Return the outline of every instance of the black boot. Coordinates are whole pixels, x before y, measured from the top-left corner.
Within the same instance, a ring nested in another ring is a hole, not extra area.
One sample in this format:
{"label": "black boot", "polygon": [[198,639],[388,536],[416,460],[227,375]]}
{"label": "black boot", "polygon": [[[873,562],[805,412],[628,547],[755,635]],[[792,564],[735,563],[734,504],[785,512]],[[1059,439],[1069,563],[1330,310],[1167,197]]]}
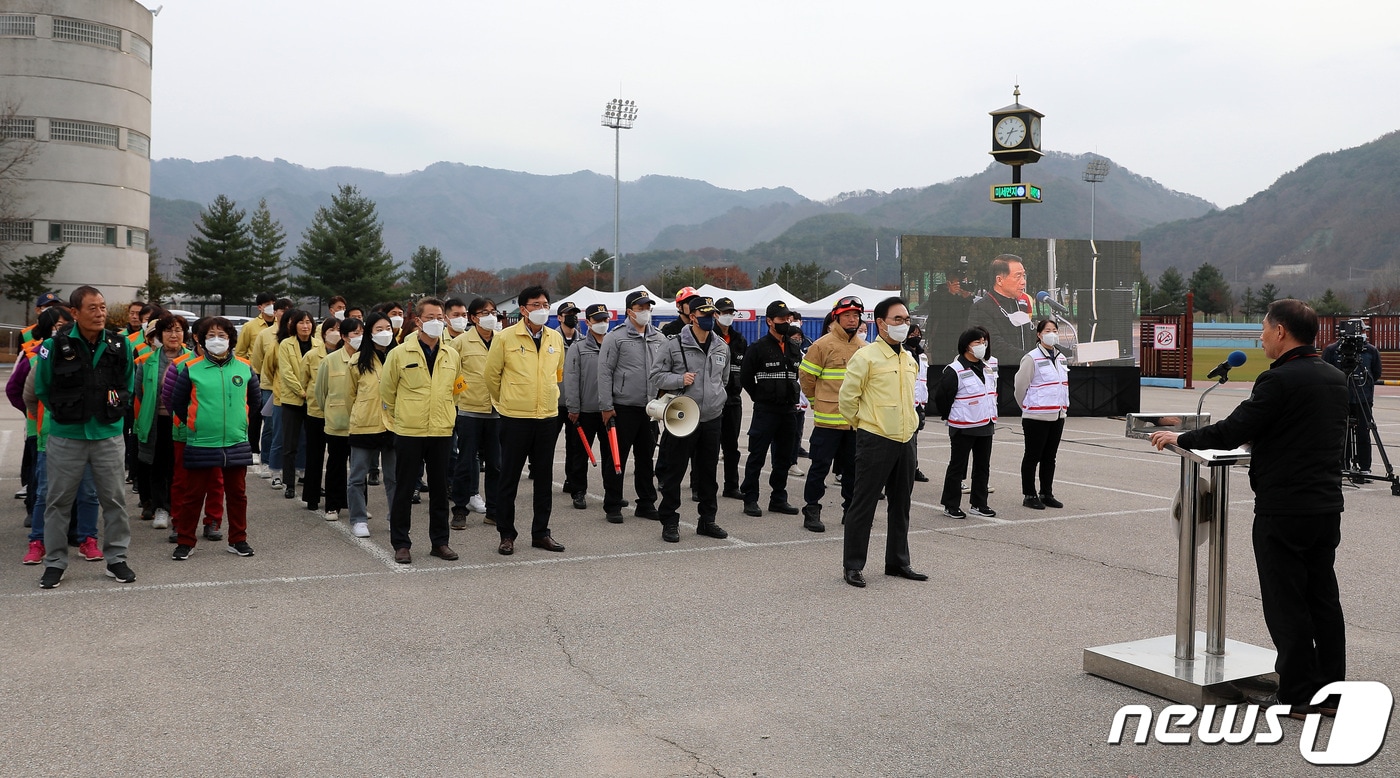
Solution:
{"label": "black boot", "polygon": [[802,509],[803,521],[803,527],[809,531],[821,533],[825,531],[825,526],[820,518],[822,507],[820,504],[808,504]]}
{"label": "black boot", "polygon": [[667,522],[663,524],[662,535],[663,541],[670,543],[678,543],[680,539],[678,528],[678,523]]}

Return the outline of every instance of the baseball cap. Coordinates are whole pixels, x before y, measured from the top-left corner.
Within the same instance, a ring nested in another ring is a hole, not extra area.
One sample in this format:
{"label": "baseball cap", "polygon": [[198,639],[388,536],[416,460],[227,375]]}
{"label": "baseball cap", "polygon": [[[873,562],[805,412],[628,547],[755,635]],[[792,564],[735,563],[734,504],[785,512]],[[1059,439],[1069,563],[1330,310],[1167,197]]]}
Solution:
{"label": "baseball cap", "polygon": [[51,292],[45,292],[36,299],[35,308],[42,308],[49,305],[58,304],[62,304],[63,301],[55,294]]}
{"label": "baseball cap", "polygon": [[693,313],[693,306],[706,302],[712,305],[713,303],[712,299],[698,294],[693,292],[688,297],[677,299],[677,305],[686,305],[691,307]]}
{"label": "baseball cap", "polygon": [[719,312],[733,312],[737,310],[733,300],[729,297],[722,297],[715,301],[714,305]]}
{"label": "baseball cap", "polygon": [[784,301],[772,301],[767,307],[765,314],[766,318],[774,318],[786,316],[790,316],[792,312],[788,307]]}
{"label": "baseball cap", "polygon": [[864,313],[863,301],[859,297],[853,296],[846,296],[839,299],[833,307],[832,312],[833,316],[838,316],[844,313],[853,311],[859,313]]}
{"label": "baseball cap", "polygon": [[654,301],[645,290],[636,290],[627,294],[626,301],[626,307],[630,308],[634,305],[640,304],[653,305]]}
{"label": "baseball cap", "polygon": [[581,310],[572,301],[561,302],[556,311],[556,316],[562,316],[579,313]]}
{"label": "baseball cap", "polygon": [[718,309],[714,304],[712,298],[706,297],[694,296],[686,300],[692,313],[697,314],[711,314],[718,313]]}
{"label": "baseball cap", "polygon": [[604,315],[611,318],[611,314],[606,305],[599,303],[588,305],[584,312],[585,318],[590,320],[599,315]]}

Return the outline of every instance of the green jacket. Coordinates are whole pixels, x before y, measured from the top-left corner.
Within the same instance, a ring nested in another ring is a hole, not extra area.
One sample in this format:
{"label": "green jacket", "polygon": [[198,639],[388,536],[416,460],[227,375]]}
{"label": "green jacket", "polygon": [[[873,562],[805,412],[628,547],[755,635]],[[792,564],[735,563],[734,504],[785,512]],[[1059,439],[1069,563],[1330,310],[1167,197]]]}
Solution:
{"label": "green jacket", "polygon": [[[156,349],[136,358],[139,368],[140,378],[134,400],[136,418],[134,428],[139,441],[143,444],[147,443],[153,430],[155,417],[160,403],[159,399],[164,383],[163,371],[159,370],[161,349]],[[171,362],[172,366],[178,366],[192,355],[192,351],[185,347]]]}

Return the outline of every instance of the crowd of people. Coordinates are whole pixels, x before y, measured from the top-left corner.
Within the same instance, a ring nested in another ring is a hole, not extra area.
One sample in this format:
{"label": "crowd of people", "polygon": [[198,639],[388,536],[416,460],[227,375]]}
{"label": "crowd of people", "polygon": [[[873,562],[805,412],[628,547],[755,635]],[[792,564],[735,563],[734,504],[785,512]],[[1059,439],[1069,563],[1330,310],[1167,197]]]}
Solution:
{"label": "crowd of people", "polygon": [[[917,441],[935,381],[934,407],[948,421],[954,452],[944,487],[945,513],[961,519],[960,495],[970,490],[974,515],[996,515],[987,505],[987,459],[996,418],[996,360],[984,359],[987,331],[968,330],[958,359],[931,377],[918,328],[901,298],[889,298],[868,311],[859,297],[842,297],[827,316],[815,342],[804,335],[798,314],[774,300],[762,314],[766,333],[750,344],[735,326],[736,304],[683,289],[676,297],[678,318],[659,328],[651,321],[653,300],[644,290],[630,293],[619,316],[602,304],[553,303],[541,286],[519,293],[520,321],[507,326],[492,299],[423,298],[360,309],[334,296],[322,322],[287,298],[258,295],[255,318],[239,327],[221,315],[188,320],[153,303],[131,303],[122,329],[110,328],[101,290],[82,286],[66,300],[45,294],[9,383],[10,399],[29,421],[23,475],[29,543],[23,563],[44,566],[43,589],[60,585],[72,546],[119,581],[135,580],[125,557],[131,534],[125,508],[127,487],[137,495],[140,519],[168,533],[174,561],[188,560],[201,542],[222,542],[229,552],[250,557],[246,490],[259,480],[328,521],[346,520],[354,537],[370,537],[369,489],[382,487],[388,506],[387,529],[396,562],[413,563],[412,506],[427,502],[428,554],[452,561],[451,531],[466,529],[473,513],[497,529],[500,555],[515,552],[517,499],[523,477],[531,480],[529,545],[549,552],[565,551],[551,530],[555,450],[564,436],[563,489],[577,510],[589,510],[589,459],[600,465],[603,519],[620,524],[630,515],[660,522],[663,542],[678,543],[686,480],[699,536],[728,537],[717,521],[720,498],[739,501],[746,516],[791,515],[811,532],[824,532],[823,503],[831,474],[840,490],[840,521],[847,526],[846,581],[858,586],[876,503],[886,501],[893,531],[885,571],[915,579],[904,540],[912,484],[929,480],[918,467]],[[1053,322],[1041,322],[1046,334],[1027,357],[1026,422],[1044,430],[1025,465],[1028,507],[1059,506],[1051,491],[1055,448],[1068,404],[1064,360],[1054,349]],[[659,423],[647,404],[681,394],[695,401],[699,420],[681,435]],[[789,479],[803,479],[800,507],[789,501]],[[744,394],[753,407],[743,448]],[[974,457],[971,489],[964,483],[968,451]],[[810,411],[814,426],[804,448],[805,418]],[[98,509],[106,521],[99,548]]]}

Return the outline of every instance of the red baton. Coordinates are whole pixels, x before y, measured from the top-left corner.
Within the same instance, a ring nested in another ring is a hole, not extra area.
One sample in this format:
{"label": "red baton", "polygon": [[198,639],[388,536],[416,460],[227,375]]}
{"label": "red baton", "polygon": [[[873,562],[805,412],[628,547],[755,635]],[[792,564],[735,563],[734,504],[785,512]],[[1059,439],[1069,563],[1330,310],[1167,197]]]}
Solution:
{"label": "red baton", "polygon": [[570,422],[570,425],[573,426],[581,440],[590,461],[591,465],[596,467],[598,463],[589,444],[587,437],[584,431],[581,427]]}
{"label": "red baton", "polygon": [[607,424],[608,434],[615,472],[618,476],[622,474],[622,468],[618,452],[618,445],[615,418],[609,420]]}

